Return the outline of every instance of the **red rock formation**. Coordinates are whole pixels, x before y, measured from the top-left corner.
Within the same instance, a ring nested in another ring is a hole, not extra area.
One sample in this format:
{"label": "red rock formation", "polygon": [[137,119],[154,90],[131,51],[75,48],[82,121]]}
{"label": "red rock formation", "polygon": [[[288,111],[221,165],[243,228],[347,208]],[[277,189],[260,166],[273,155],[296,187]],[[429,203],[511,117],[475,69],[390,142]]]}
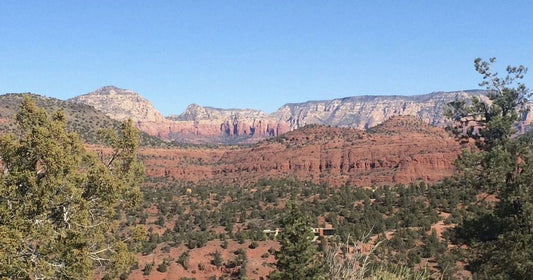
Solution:
{"label": "red rock formation", "polygon": [[143,150],[142,153],[148,175],[156,177],[167,177],[183,181],[234,184],[245,184],[255,182],[261,178],[276,178],[291,177],[331,185],[376,185],[402,183],[407,183],[419,180],[430,182],[436,182],[453,173],[452,163],[460,151],[460,146],[442,129],[429,126],[416,118],[408,117],[397,117],[367,132],[346,128],[335,128],[320,126],[306,127],[269,140],[263,141],[252,147],[189,148],[152,150]]}
{"label": "red rock formation", "polygon": [[[220,144],[255,143],[263,139],[280,135],[291,130],[297,129],[309,124],[315,124],[364,129],[377,125],[394,116],[415,116],[435,126],[445,126],[449,121],[444,115],[445,106],[450,102],[462,98],[466,99],[476,96],[487,102],[486,91],[472,90],[473,91],[439,92],[423,95],[401,96],[359,96],[320,101],[286,104],[272,114],[267,114],[263,111],[250,109],[226,109],[207,107],[191,104],[181,115],[164,118],[149,101],[133,91],[107,86],[85,95],[79,96],[69,100],[70,102],[81,103],[93,106],[113,119],[122,120],[129,118],[135,121],[140,129],[151,135],[165,140],[199,144],[203,143]],[[533,119],[533,114],[525,113],[521,117],[521,122],[518,127],[520,131],[525,132]]]}
{"label": "red rock formation", "polygon": [[136,122],[137,127],[141,130],[151,135],[167,141],[175,141],[183,143],[202,144],[208,143],[223,144],[248,143],[255,143],[269,137],[277,136],[289,131],[289,124],[262,120],[254,122],[240,121],[233,123],[217,120],[215,121],[204,120],[200,121],[175,121],[153,122],[140,121]]}

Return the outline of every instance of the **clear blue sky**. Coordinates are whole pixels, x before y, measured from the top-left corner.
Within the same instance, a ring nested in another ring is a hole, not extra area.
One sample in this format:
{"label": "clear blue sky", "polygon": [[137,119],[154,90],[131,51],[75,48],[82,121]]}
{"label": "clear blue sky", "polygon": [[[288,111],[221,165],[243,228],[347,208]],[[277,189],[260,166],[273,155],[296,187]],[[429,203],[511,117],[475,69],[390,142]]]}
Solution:
{"label": "clear blue sky", "polygon": [[[111,85],[134,90],[148,99],[165,115],[181,113],[189,103],[226,108],[255,108],[271,112],[286,103],[368,94],[397,94],[408,95],[476,88],[480,78],[473,70],[473,59],[497,56],[499,66],[523,64],[533,69],[533,5],[531,1],[262,1],[42,1],[0,0],[0,92],[31,92],[63,99],[90,92],[102,86]],[[533,72],[524,81],[533,88]]]}

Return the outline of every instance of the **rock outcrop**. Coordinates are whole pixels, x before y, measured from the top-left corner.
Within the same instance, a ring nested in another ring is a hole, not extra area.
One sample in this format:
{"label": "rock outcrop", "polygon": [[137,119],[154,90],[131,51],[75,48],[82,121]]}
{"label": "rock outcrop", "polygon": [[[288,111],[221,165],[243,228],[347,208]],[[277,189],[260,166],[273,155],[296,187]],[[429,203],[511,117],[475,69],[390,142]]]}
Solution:
{"label": "rock outcrop", "polygon": [[[476,96],[487,102],[486,91],[478,90],[447,92],[437,92],[423,95],[403,96],[359,96],[328,100],[286,104],[270,115],[262,111],[249,109],[222,109],[191,104],[182,114],[165,118],[145,99],[133,91],[109,86],[69,100],[94,106],[112,118],[119,120],[130,118],[136,121],[138,128],[151,135],[167,141],[200,144],[228,144],[253,143],[313,124],[360,129],[364,130],[377,125],[394,116],[414,116],[433,126],[445,127],[448,121],[444,116],[445,107],[449,102],[460,99],[467,99]],[[532,113],[523,113],[523,119],[518,128],[522,131],[526,130],[527,126],[533,119]]]}
{"label": "rock outcrop", "polygon": [[170,177],[174,180],[198,183],[217,183],[242,185],[252,183],[262,178],[278,178],[293,177],[334,186],[343,185],[377,185],[412,182],[417,181],[436,182],[452,174],[454,161],[460,150],[459,144],[441,128],[429,126],[416,117],[395,117],[381,125],[366,131],[354,129],[311,125],[259,143],[251,147],[187,148],[180,149],[148,150],[143,151],[145,167],[148,175],[155,177]]}
{"label": "rock outcrop", "polygon": [[192,134],[198,137],[212,137],[212,141],[218,138],[221,142],[234,140],[246,142],[256,142],[262,139],[279,135],[289,131],[288,125],[284,122],[277,121],[271,116],[260,110],[246,109],[224,109],[209,107],[203,107],[196,104],[192,104],[187,107],[184,113],[178,116],[171,116],[167,118],[180,125],[181,130],[173,132],[169,138],[177,139],[182,138],[186,139],[188,135]]}
{"label": "rock outcrop", "polygon": [[[168,177],[174,180],[199,183],[243,185],[254,182],[262,178],[277,178],[294,177],[299,179],[332,185],[375,185],[413,182],[419,180],[434,182],[450,175],[453,170],[452,164],[460,149],[460,145],[441,128],[431,126],[423,122],[419,117],[397,116],[375,127],[366,130],[316,125],[309,125],[260,142],[251,146],[192,146],[157,148],[145,144],[141,151],[147,174],[152,177]],[[65,102],[60,100],[34,96],[38,104],[52,111],[63,108],[67,117],[67,127],[72,131],[78,132],[87,143],[101,143],[89,140],[97,137],[97,129],[119,126],[116,122],[90,106]],[[0,126],[1,133],[14,132],[13,117],[21,102],[22,94],[1,95]],[[175,123],[191,121],[183,120]]]}
{"label": "rock outcrop", "polygon": [[114,119],[122,121],[129,118],[135,121],[137,127],[146,133],[164,140],[200,144],[211,143],[224,144],[253,143],[269,137],[277,136],[290,130],[287,122],[279,122],[262,111],[247,109],[221,109],[201,106],[194,104],[190,105],[185,112],[178,116],[171,116],[166,118],[154,108],[150,102],[134,91],[122,89],[112,86],[106,86],[90,93],[69,99],[68,102],[90,105]]}
{"label": "rock outcrop", "polygon": [[158,111],[154,107],[150,102],[137,93],[131,90],[122,89],[114,86],[106,86],[90,93],[72,98],[66,101],[76,103],[81,103],[92,106],[98,110],[103,112],[110,118],[122,121],[128,119],[132,119],[133,121],[150,122],[165,122],[166,120],[164,116]]}
{"label": "rock outcrop", "polygon": [[394,116],[402,116],[406,115],[419,117],[421,120],[434,126],[445,126],[447,121],[444,115],[445,105],[452,101],[460,99],[466,99],[476,96],[486,101],[486,91],[476,90],[469,91],[443,92],[437,92],[423,95],[403,96],[359,96],[320,101],[310,101],[302,103],[298,103],[286,104],[273,114],[277,119],[285,121],[289,123],[291,130],[297,129],[308,124],[316,124],[363,129],[375,126]]}

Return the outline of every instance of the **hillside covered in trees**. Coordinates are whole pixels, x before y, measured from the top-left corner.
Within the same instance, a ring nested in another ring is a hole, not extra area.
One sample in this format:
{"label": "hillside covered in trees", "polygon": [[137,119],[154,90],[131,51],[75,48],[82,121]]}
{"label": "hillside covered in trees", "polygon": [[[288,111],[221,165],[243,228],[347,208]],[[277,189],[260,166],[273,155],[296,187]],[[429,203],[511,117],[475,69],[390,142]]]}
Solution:
{"label": "hillside covered in trees", "polygon": [[[15,93],[0,95],[0,131],[3,133],[12,133],[17,132],[17,126],[14,118],[18,111],[25,95],[30,96],[35,101],[36,105],[44,109],[50,114],[58,110],[62,110],[65,116],[67,132],[76,132],[85,144],[95,144],[103,142],[97,133],[102,129],[112,129],[117,130],[120,128],[121,122],[110,118],[103,113],[90,106],[78,103],[68,102],[53,98],[27,93],[25,94]],[[162,141],[143,132],[139,132],[141,146],[169,146]]]}

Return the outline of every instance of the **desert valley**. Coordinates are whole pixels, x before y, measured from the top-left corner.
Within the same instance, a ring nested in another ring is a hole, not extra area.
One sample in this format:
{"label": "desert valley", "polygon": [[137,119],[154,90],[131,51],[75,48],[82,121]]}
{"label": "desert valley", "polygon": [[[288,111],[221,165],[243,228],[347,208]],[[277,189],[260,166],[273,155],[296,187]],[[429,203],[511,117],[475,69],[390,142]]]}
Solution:
{"label": "desert valley", "polygon": [[[374,273],[395,273],[416,279],[473,277],[465,266],[466,261],[457,255],[455,227],[465,213],[464,204],[477,201],[480,197],[448,180],[456,170],[454,163],[463,149],[475,149],[474,141],[460,142],[446,127],[455,123],[444,116],[449,102],[475,97],[487,103],[487,91],[438,92],[420,96],[363,96],[285,105],[272,114],[250,109],[219,109],[191,104],[183,114],[163,117],[148,100],[133,91],[107,86],[90,93],[64,101],[37,95],[9,94],[0,96],[0,126],[3,133],[17,132],[14,117],[25,96],[29,96],[50,113],[61,108],[65,115],[67,130],[78,133],[88,150],[104,157],[113,153],[112,148],[100,141],[100,129],[118,130],[122,121],[130,119],[141,132],[138,158],[144,166],[146,177],[141,189],[144,197],[141,208],[123,213],[121,226],[142,225],[147,231],[146,239],[136,249],[137,260],[128,273],[122,274],[119,278],[138,279],[266,279],[276,266],[276,251],[281,250],[277,237],[266,233],[277,228],[287,202],[296,201],[304,212],[311,217],[314,228],[332,228],[332,235],[318,242],[323,249],[337,241],[359,239],[348,246],[364,255],[369,254],[376,263],[372,265]],[[517,124],[517,131],[525,134],[532,117],[525,112]],[[486,192],[482,203],[493,203],[495,197]],[[110,277],[97,271],[96,278]]]}
{"label": "desert valley", "polygon": [[[140,153],[148,176],[155,178],[165,178],[179,182],[246,185],[256,183],[259,179],[290,178],[334,186],[352,185],[365,186],[380,186],[386,184],[407,184],[420,181],[434,183],[452,174],[454,161],[461,149],[460,145],[444,128],[452,122],[444,116],[445,105],[451,101],[472,96],[483,96],[484,91],[442,92],[418,96],[374,96],[352,97],[323,101],[312,101],[296,104],[288,104],[271,114],[249,109],[219,109],[191,104],[183,114],[163,117],[149,101],[133,91],[107,86],[90,93],[65,101],[35,95],[37,103],[51,111],[62,108],[68,113],[67,124],[71,130],[79,132],[87,143],[97,147],[96,138],[97,130],[103,127],[117,127],[117,122],[132,119],[139,130],[143,132]],[[12,117],[16,112],[22,99],[21,95],[9,94],[1,97],[2,104],[6,104],[0,114],[0,122],[4,131],[9,132],[14,126]],[[527,113],[519,124],[519,128],[526,127],[533,117]]]}
{"label": "desert valley", "polygon": [[531,1],[268,1],[49,1],[1,0],[0,5],[0,245],[0,280],[412,280],[500,280],[533,278],[533,81],[527,67],[532,65],[533,22]]}

